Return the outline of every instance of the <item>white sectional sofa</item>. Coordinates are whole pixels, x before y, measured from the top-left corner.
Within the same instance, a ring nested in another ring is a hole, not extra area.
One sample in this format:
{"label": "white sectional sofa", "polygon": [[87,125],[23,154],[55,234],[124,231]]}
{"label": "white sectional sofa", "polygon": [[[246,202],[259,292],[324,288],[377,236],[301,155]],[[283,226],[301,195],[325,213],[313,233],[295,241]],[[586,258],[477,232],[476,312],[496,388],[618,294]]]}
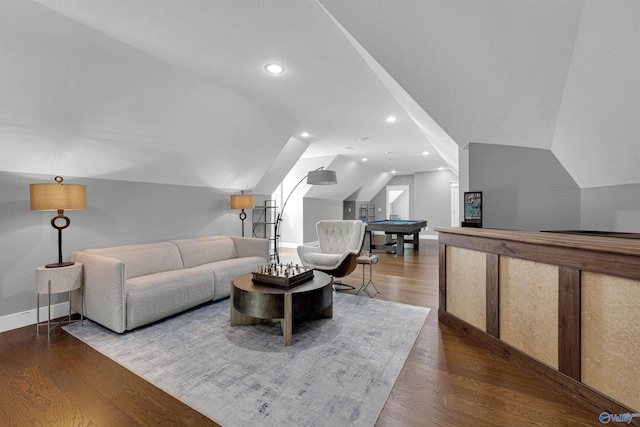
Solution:
{"label": "white sectional sofa", "polygon": [[[84,313],[86,317],[118,333],[136,328],[178,313],[205,302],[229,297],[231,280],[244,273],[254,271],[257,265],[267,263],[269,259],[268,241],[263,239],[222,236],[205,237],[77,251],[72,253],[71,260],[84,263]],[[78,312],[80,307],[73,307]]]}

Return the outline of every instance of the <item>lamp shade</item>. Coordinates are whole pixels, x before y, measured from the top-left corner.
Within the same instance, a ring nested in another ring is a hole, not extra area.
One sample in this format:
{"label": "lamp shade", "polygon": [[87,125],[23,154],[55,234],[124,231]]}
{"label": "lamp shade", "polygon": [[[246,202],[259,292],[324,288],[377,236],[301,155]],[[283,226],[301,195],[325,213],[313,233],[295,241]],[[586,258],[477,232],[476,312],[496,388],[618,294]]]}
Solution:
{"label": "lamp shade", "polygon": [[71,210],[85,210],[87,207],[86,190],[86,185],[56,183],[52,184],[46,183],[40,184],[30,184],[30,209],[44,211]]}
{"label": "lamp shade", "polygon": [[337,176],[335,171],[322,169],[320,170],[309,171],[307,179],[307,184],[314,185],[330,185],[337,184]]}
{"label": "lamp shade", "polygon": [[254,206],[254,195],[249,195],[242,194],[238,195],[231,195],[230,201],[231,209],[252,209]]}

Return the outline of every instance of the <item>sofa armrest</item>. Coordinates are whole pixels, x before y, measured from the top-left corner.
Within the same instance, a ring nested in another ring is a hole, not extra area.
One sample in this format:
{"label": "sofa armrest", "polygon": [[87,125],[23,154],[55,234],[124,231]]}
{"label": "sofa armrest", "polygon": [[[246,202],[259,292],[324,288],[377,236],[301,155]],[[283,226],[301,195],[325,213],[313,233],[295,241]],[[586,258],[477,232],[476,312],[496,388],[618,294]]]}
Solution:
{"label": "sofa armrest", "polygon": [[113,258],[81,251],[74,251],[71,256],[71,260],[83,263],[84,267],[84,312],[87,317],[94,321],[119,333],[125,332],[126,326],[126,317],[125,264],[120,260]]}
{"label": "sofa armrest", "polygon": [[264,258],[267,263],[269,260],[269,242],[267,239],[243,237],[230,236],[235,245],[238,257],[250,257],[255,256]]}

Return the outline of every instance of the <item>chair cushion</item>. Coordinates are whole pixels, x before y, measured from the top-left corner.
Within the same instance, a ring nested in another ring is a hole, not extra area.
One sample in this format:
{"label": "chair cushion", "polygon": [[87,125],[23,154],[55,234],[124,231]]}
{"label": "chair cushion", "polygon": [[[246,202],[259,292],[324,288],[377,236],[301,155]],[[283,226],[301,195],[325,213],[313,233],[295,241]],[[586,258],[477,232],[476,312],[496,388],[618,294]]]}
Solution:
{"label": "chair cushion", "polygon": [[303,264],[306,265],[313,266],[314,268],[331,267],[335,266],[340,260],[342,254],[311,253],[309,253],[304,256]]}
{"label": "chair cushion", "polygon": [[359,251],[363,240],[365,227],[361,221],[335,220],[321,220],[316,225],[316,230],[318,235],[319,243],[323,253],[336,253],[340,254],[346,251]]}

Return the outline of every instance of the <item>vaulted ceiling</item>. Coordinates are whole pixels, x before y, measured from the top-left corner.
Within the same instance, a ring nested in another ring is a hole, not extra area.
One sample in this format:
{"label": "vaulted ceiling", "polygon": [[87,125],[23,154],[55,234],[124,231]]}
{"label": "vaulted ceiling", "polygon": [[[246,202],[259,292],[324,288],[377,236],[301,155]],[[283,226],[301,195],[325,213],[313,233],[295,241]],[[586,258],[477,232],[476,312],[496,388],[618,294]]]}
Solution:
{"label": "vaulted ceiling", "polygon": [[[454,0],[297,0],[115,0],[0,0],[0,170],[251,190],[270,194],[297,162],[336,168],[342,181],[323,197],[343,199],[359,191],[364,201],[392,177],[391,170],[404,174],[448,168],[457,170],[458,147],[475,142],[551,149],[582,188],[640,182],[640,3],[634,0],[587,1],[579,0]],[[286,66],[284,74],[270,75],[263,70],[266,63],[276,61]],[[398,119],[391,124],[384,120],[391,115]]]}

